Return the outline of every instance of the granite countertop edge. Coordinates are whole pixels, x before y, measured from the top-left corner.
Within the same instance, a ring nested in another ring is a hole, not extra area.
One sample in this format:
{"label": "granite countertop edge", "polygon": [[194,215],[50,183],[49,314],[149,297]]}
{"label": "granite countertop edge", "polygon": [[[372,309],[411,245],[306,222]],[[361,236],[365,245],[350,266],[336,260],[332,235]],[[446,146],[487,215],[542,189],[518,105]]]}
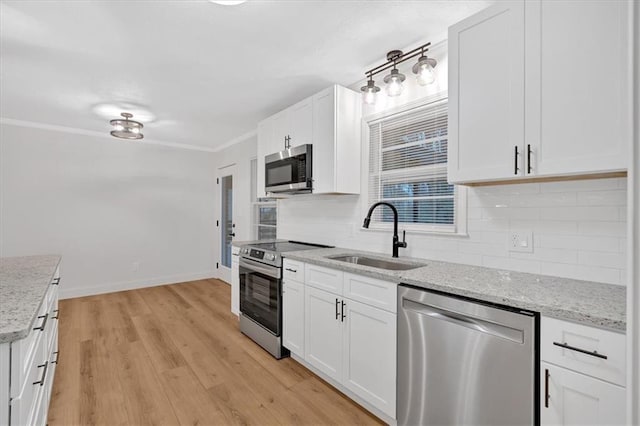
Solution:
{"label": "granite countertop edge", "polygon": [[[391,256],[359,250],[339,248],[297,251],[283,253],[283,257],[384,280],[398,284],[402,283],[500,305],[538,312],[544,316],[624,333],[626,329],[625,309],[626,311],[625,287],[608,284],[482,267],[423,259],[403,257],[394,260],[399,262],[427,265],[413,269],[402,271],[391,271],[329,259],[328,256],[354,255],[364,255],[385,260],[392,260]],[[588,294],[592,294],[594,298],[584,298]],[[458,280],[461,284],[451,282]]]}
{"label": "granite countertop edge", "polygon": [[[55,272],[61,261],[61,255],[41,255],[37,256],[26,256],[7,258],[1,258],[0,273],[0,295],[4,300],[10,299],[8,292],[14,297],[24,296],[27,300],[20,300],[19,318],[17,320],[12,316],[16,314],[15,310],[10,313],[11,317],[7,319],[7,313],[4,309],[0,309],[0,344],[9,343],[26,338],[33,326],[46,294],[47,289],[54,277]],[[11,272],[7,274],[7,263],[15,262],[23,262],[18,267],[24,271],[22,273],[27,274],[24,270],[28,268],[33,272],[32,268],[41,268],[42,272],[32,279],[28,277],[24,278],[20,275],[17,279]],[[42,261],[45,265],[36,265]],[[32,261],[35,265],[29,265]]]}

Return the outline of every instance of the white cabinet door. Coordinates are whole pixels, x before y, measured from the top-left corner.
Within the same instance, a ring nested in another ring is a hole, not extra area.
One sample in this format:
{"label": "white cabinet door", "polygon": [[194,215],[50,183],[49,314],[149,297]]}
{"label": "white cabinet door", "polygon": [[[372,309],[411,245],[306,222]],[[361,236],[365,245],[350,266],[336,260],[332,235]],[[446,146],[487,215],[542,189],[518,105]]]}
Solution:
{"label": "white cabinet door", "polygon": [[296,104],[289,108],[289,118],[288,116],[290,127],[289,133],[290,139],[290,146],[292,147],[307,144],[312,144],[313,122],[313,105],[312,98],[310,97]]}
{"label": "white cabinet door", "polygon": [[449,182],[464,182],[502,179],[521,175],[523,170],[524,116],[524,1],[509,1],[496,4],[454,25],[449,28],[449,125],[448,166]]}
{"label": "white cabinet door", "polygon": [[346,387],[365,400],[391,417],[395,419],[396,409],[396,315],[349,299],[344,299],[345,306],[343,362],[343,382]]}
{"label": "white cabinet door", "polygon": [[340,314],[340,303],[342,299],[335,295],[322,290],[306,286],[305,291],[305,360],[326,375],[338,381],[342,380],[342,350],[343,346],[342,333],[342,324]]}
{"label": "white cabinet door", "polygon": [[283,283],[283,346],[290,350],[294,354],[304,357],[304,339],[305,297],[304,299],[305,288],[303,284],[289,280]]}
{"label": "white cabinet door", "polygon": [[629,58],[631,2],[604,0],[578,2],[571,0],[556,0],[552,1],[532,0],[526,4],[526,27],[527,89],[526,93],[527,123],[526,143],[532,147],[531,173],[539,176],[575,174],[622,170],[626,168],[627,147],[629,139],[629,108],[632,91],[629,85]]}
{"label": "white cabinet door", "polygon": [[[625,424],[625,389],[621,387],[594,378],[543,362],[541,368],[541,425],[610,425]],[[548,373],[548,387],[546,377]]]}
{"label": "white cabinet door", "polygon": [[336,162],[335,131],[336,122],[335,117],[335,91],[333,86],[313,96],[313,164],[314,193],[320,193],[335,192],[336,175],[335,162]]}
{"label": "white cabinet door", "polygon": [[285,142],[286,144],[286,138],[290,137],[291,131],[289,117],[289,109],[282,111],[271,118],[273,125],[273,136],[269,144],[269,151],[266,155],[272,154],[286,149]]}

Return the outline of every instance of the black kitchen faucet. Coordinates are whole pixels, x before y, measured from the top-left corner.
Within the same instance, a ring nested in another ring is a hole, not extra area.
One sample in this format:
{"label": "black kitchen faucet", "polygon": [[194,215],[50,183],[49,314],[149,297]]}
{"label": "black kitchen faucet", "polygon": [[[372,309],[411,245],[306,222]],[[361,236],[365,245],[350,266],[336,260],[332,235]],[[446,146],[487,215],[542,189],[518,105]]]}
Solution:
{"label": "black kitchen faucet", "polygon": [[398,256],[398,248],[406,248],[407,244],[405,240],[406,234],[403,230],[403,241],[401,242],[399,241],[398,230],[398,212],[395,206],[387,202],[377,202],[371,206],[365,219],[364,218],[363,228],[369,228],[372,213],[376,207],[380,205],[384,205],[389,207],[392,211],[394,216],[394,227],[393,242],[392,257],[397,258]]}

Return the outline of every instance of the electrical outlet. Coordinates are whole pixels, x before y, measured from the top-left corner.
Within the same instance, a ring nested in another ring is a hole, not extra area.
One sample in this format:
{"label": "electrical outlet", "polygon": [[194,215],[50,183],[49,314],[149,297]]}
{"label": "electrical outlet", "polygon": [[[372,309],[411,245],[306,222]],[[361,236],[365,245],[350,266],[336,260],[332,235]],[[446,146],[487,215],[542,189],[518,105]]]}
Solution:
{"label": "electrical outlet", "polygon": [[514,252],[522,252],[533,253],[533,231],[512,231],[509,233],[508,246],[508,250]]}

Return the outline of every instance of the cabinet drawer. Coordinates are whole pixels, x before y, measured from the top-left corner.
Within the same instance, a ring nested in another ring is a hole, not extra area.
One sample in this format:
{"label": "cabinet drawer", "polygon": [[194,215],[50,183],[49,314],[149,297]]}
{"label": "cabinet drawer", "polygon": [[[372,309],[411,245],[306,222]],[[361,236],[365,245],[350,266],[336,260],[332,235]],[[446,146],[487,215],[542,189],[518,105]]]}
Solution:
{"label": "cabinet drawer", "polygon": [[343,295],[354,300],[395,313],[397,312],[397,284],[377,279],[354,274],[345,272],[344,275],[344,286]]}
{"label": "cabinet drawer", "polygon": [[46,331],[50,324],[50,316],[46,305],[42,305],[33,326],[34,330],[31,331],[26,338],[11,343],[12,358],[11,373],[11,396],[15,397],[21,392],[25,382],[29,381],[30,368],[35,364],[41,364],[43,357],[43,348],[47,346],[48,339]]}
{"label": "cabinet drawer", "polygon": [[300,283],[304,283],[305,275],[305,264],[302,262],[285,258],[283,262],[283,277],[285,281],[292,280],[296,281]]}
{"label": "cabinet drawer", "polygon": [[344,274],[342,271],[315,265],[305,264],[305,281],[306,285],[328,291],[342,296]]}
{"label": "cabinet drawer", "polygon": [[[545,317],[541,318],[541,360],[554,364],[610,382],[620,385],[625,386],[626,343],[624,334]],[[578,350],[583,350],[590,353],[583,353]]]}
{"label": "cabinet drawer", "polygon": [[[27,367],[28,367],[17,386],[12,385],[11,412],[11,424],[20,425],[30,425],[35,423],[38,407],[38,402],[42,394],[46,392],[46,384],[50,366],[45,351],[45,339],[40,337],[34,351],[34,356]],[[41,380],[43,384],[40,384]]]}

